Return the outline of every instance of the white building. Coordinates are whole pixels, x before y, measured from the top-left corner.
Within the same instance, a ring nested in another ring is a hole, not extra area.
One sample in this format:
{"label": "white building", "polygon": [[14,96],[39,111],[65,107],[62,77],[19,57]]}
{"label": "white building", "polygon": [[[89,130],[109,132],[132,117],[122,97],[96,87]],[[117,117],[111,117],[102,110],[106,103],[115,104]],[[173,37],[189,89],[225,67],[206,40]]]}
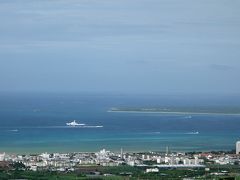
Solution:
{"label": "white building", "polygon": [[148,168],[150,169],[146,169],[146,173],[155,173],[159,172],[159,169],[157,168]]}
{"label": "white building", "polygon": [[170,163],[171,159],[170,157],[166,156],[165,157],[164,161],[166,165],[167,164]]}
{"label": "white building", "polygon": [[5,153],[1,153],[3,154],[0,154],[0,161],[4,161],[5,157]]}
{"label": "white building", "polygon": [[239,154],[240,152],[240,141],[237,141],[236,144],[236,154]]}
{"label": "white building", "polygon": [[135,161],[133,159],[132,161],[128,161],[127,164],[130,166],[135,166]]}
{"label": "white building", "polygon": [[50,153],[49,155],[46,151],[44,154],[43,152],[40,156],[44,159],[48,159],[46,160],[50,159]]}
{"label": "white building", "polygon": [[161,160],[161,158],[157,158],[157,162],[159,165],[162,161]]}
{"label": "white building", "polygon": [[30,170],[35,171],[37,171],[37,166],[36,165],[32,165],[31,167],[30,165]]}

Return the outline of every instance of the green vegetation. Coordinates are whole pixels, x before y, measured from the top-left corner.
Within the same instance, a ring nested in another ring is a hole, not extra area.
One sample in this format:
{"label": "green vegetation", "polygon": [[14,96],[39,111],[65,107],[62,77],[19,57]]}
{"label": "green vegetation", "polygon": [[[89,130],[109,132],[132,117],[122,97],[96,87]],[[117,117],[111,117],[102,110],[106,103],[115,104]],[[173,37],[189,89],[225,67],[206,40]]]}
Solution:
{"label": "green vegetation", "polygon": [[[116,180],[127,179],[131,180],[144,179],[154,180],[155,179],[181,179],[185,178],[206,179],[231,179],[236,178],[234,179],[240,180],[240,165],[209,165],[210,171],[205,171],[205,168],[191,169],[187,168],[177,169],[172,168],[170,169],[165,169],[161,168],[158,173],[145,173],[145,167],[134,167],[123,165],[124,166],[112,167],[104,167],[100,166],[92,167],[83,167],[86,169],[78,169],[74,172],[62,172],[40,171],[35,171],[37,172],[27,170],[23,171],[16,168],[15,170],[0,170],[0,180],[15,179],[43,180],[86,180],[90,179],[109,180]],[[218,174],[212,174],[214,173],[220,173]],[[20,167],[22,165],[18,164]]]}
{"label": "green vegetation", "polygon": [[13,170],[15,171],[11,171],[5,172],[7,171],[1,171],[0,174],[0,178],[1,180],[16,179],[16,178],[19,179],[38,180],[71,180],[76,179],[74,180],[83,179],[87,179],[85,175],[80,174],[76,173],[63,173],[44,171],[39,171],[35,172],[31,171],[23,171]]}

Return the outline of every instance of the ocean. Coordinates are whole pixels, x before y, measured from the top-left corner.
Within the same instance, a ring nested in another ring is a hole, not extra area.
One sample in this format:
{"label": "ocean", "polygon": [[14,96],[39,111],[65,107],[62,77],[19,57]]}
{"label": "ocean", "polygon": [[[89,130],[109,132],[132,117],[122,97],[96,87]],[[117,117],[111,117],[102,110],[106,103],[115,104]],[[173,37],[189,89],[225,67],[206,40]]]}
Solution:
{"label": "ocean", "polygon": [[[190,108],[188,107],[211,109],[235,109],[240,107],[240,97],[234,95],[230,96],[204,95],[199,96],[193,95],[136,95],[114,94],[73,93],[69,94],[39,93],[32,94],[22,93],[0,93],[0,152],[15,153],[65,152],[93,152],[98,151],[104,148],[113,151],[118,151],[122,148],[126,151],[164,151],[168,145],[171,151],[202,151],[225,150],[231,150],[235,149],[235,142],[240,139],[240,115],[216,114],[171,114],[151,113],[109,112],[109,109],[116,107],[139,108],[152,108],[159,107],[164,108],[179,107]],[[87,125],[83,127],[75,128],[66,127],[66,123],[74,120]]]}

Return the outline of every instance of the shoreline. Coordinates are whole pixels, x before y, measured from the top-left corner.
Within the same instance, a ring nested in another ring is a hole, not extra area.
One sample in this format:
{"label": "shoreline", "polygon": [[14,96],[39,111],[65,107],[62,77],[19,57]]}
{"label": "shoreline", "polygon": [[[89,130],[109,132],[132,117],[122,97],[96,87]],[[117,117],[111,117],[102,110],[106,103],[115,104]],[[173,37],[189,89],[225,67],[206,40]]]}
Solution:
{"label": "shoreline", "polygon": [[[0,151],[0,154],[4,154],[3,153],[10,155],[38,155],[44,153],[48,153],[52,154],[56,153],[63,154],[94,154],[105,148],[99,148],[99,150],[91,151],[46,151],[48,150],[43,151],[33,152],[16,152],[4,151]],[[228,149],[230,150],[224,149],[226,150],[195,150],[197,151],[190,150],[182,151],[184,150],[175,151],[171,151],[171,153],[184,153],[188,154],[195,153],[229,153],[233,152],[234,154],[234,150],[232,149]],[[159,151],[154,151],[148,150],[150,151],[144,150],[134,151],[128,150],[130,151],[124,151],[124,153],[133,154],[142,154],[155,153],[162,154],[167,152],[163,150]],[[121,151],[117,151],[106,149],[113,153],[121,153]]]}
{"label": "shoreline", "polygon": [[[25,150],[23,149],[12,151],[9,149],[0,149],[0,154],[3,153],[15,155],[24,155],[39,154],[47,152],[48,153],[59,153],[64,154],[83,153],[95,153],[101,150],[102,149],[106,149],[114,153],[119,153],[121,148],[120,149],[105,147],[101,147],[93,150],[66,150],[68,149],[64,150],[59,149],[59,148],[55,150],[51,149],[47,149],[40,148],[42,149],[36,148],[39,150],[31,150],[27,148]],[[171,150],[171,152],[178,153],[188,153],[199,152],[203,153],[216,152],[230,152],[234,149],[234,145],[233,147],[225,148],[221,148],[223,149],[218,148],[214,149],[215,148],[210,149],[206,148],[201,149],[199,148],[193,149],[195,148],[190,149],[184,148],[176,148],[169,146],[168,146]],[[158,149],[146,149],[132,150],[127,148],[123,148],[123,151],[126,153],[147,153],[151,152],[158,153],[162,153],[166,152],[166,147],[162,147]]]}

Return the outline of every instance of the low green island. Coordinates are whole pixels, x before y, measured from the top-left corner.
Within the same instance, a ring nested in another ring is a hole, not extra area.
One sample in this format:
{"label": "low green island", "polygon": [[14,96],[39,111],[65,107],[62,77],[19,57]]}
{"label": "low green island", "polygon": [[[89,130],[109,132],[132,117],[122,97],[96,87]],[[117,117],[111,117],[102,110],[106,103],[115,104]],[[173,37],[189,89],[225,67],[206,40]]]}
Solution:
{"label": "low green island", "polygon": [[113,107],[108,110],[108,112],[130,113],[155,113],[164,114],[183,115],[240,115],[240,107]]}

